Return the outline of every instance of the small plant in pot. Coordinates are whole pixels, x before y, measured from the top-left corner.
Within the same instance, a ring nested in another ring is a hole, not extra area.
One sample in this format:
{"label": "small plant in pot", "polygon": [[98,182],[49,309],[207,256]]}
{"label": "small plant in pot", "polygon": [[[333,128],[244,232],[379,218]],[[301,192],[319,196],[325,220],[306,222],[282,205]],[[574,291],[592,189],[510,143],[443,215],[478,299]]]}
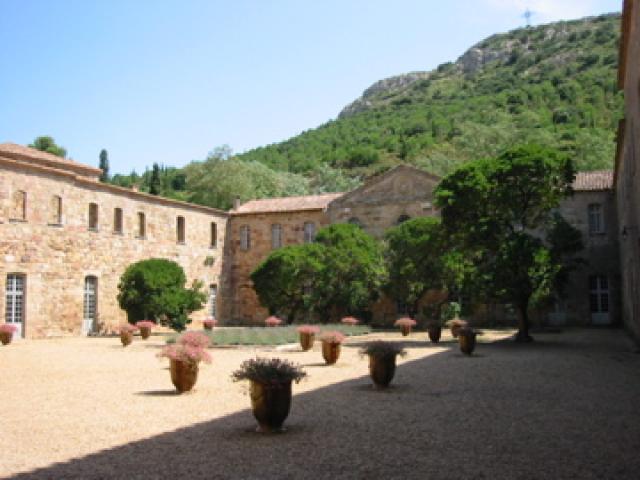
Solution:
{"label": "small plant in pot", "polygon": [[320,339],[322,343],[322,354],[325,361],[329,366],[336,363],[340,355],[341,345],[345,338],[345,337],[341,332],[335,331],[326,331],[321,334]]}
{"label": "small plant in pot", "polygon": [[352,316],[346,316],[341,319],[341,323],[345,325],[352,326],[358,325],[360,322],[358,319]]}
{"label": "small plant in pot", "polygon": [[205,350],[209,343],[209,339],[205,334],[194,332],[188,332],[179,338],[177,342],[166,346],[158,353],[158,357],[165,357],[170,359],[170,372],[172,382],[180,394],[191,390],[196,383],[199,369],[199,362],[211,363],[211,355]]}
{"label": "small plant in pot", "polygon": [[265,326],[270,327],[276,327],[281,325],[282,324],[282,320],[276,316],[271,316],[265,319]]}
{"label": "small plant in pot", "polygon": [[307,375],[301,367],[288,361],[276,358],[271,359],[261,358],[255,358],[243,362],[238,370],[234,371],[231,378],[235,381],[250,380],[250,392],[253,414],[258,423],[257,432],[277,432],[283,430],[282,426],[288,415],[290,410],[292,395],[291,385],[292,381],[298,382]]}
{"label": "small plant in pot", "polygon": [[458,332],[458,338],[460,349],[463,353],[467,355],[471,355],[475,349],[477,332],[472,328],[467,326],[462,328]]}
{"label": "small plant in pot", "polygon": [[403,317],[395,321],[394,325],[399,327],[401,331],[403,336],[406,336],[410,334],[412,329],[417,323],[414,319],[407,317]]}
{"label": "small plant in pot", "polygon": [[365,344],[360,350],[360,355],[368,355],[369,359],[369,367],[370,375],[374,383],[377,388],[384,388],[388,387],[394,377],[396,365],[396,356],[405,356],[406,352],[402,345],[395,342],[376,341]]}
{"label": "small plant in pot", "polygon": [[150,335],[153,328],[156,324],[154,322],[150,321],[140,321],[136,323],[136,327],[138,328],[140,332],[141,338],[145,340],[149,338]]}
{"label": "small plant in pot", "polygon": [[301,325],[296,329],[299,334],[299,339],[302,350],[306,351],[310,350],[313,346],[316,334],[320,333],[320,328],[316,326],[308,325]]}
{"label": "small plant in pot", "polygon": [[219,323],[216,319],[212,317],[209,317],[203,321],[203,326],[205,330],[211,330]]}
{"label": "small plant in pot", "polygon": [[451,333],[454,338],[458,338],[459,332],[462,328],[464,328],[468,327],[468,322],[459,318],[455,318],[453,319],[448,321],[447,324],[451,331]]}
{"label": "small plant in pot", "polygon": [[133,325],[127,323],[120,326],[119,330],[121,343],[125,347],[132,343],[133,339],[133,335],[139,328]]}
{"label": "small plant in pot", "polygon": [[17,330],[17,326],[10,324],[7,323],[0,325],[0,341],[3,345],[7,345],[11,343],[14,334]]}

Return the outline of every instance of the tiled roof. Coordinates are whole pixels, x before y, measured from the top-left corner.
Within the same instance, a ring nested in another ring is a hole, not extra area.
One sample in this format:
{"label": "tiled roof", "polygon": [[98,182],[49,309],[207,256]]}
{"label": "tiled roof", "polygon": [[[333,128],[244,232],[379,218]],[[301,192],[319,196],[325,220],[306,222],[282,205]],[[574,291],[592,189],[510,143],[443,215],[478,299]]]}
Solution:
{"label": "tiled roof", "polygon": [[77,162],[73,160],[64,158],[45,152],[32,148],[12,143],[0,143],[0,154],[10,158],[25,160],[41,164],[64,169],[65,168],[75,171],[80,171],[97,175],[101,173],[100,169]]}
{"label": "tiled roof", "polygon": [[578,172],[573,183],[573,187],[575,191],[595,191],[612,189],[613,185],[613,170],[597,170],[599,171]]}
{"label": "tiled roof", "polygon": [[275,198],[251,200],[241,205],[236,209],[230,211],[231,214],[236,214],[270,213],[292,211],[317,210],[321,210],[327,207],[330,202],[343,195],[343,193],[332,193],[328,194],[291,197]]}

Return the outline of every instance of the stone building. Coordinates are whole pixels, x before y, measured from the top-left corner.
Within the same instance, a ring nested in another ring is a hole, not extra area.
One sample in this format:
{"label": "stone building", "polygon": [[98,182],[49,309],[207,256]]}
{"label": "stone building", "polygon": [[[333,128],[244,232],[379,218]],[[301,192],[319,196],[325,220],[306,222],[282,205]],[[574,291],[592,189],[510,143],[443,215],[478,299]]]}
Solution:
{"label": "stone building", "polygon": [[[208,310],[215,311],[217,289],[220,279],[225,232],[228,214],[218,210],[166,199],[98,182],[100,170],[32,149],[12,144],[0,144],[0,276],[5,292],[0,297],[0,311],[4,312],[4,321],[15,323],[21,330],[21,336],[37,337],[113,330],[127,318],[116,301],[118,280],[127,266],[139,260],[156,257],[174,260],[183,267],[189,281],[201,280],[210,292]],[[207,311],[195,313],[195,319],[205,316]]]}
{"label": "stone building", "polygon": [[640,340],[640,298],[638,293],[640,285],[640,210],[638,206],[640,201],[640,64],[640,6],[638,0],[624,0],[618,78],[619,88],[623,90],[625,98],[624,119],[620,123],[618,134],[618,145],[615,163],[614,186],[619,225],[618,233],[620,250],[623,319],[628,329]]}

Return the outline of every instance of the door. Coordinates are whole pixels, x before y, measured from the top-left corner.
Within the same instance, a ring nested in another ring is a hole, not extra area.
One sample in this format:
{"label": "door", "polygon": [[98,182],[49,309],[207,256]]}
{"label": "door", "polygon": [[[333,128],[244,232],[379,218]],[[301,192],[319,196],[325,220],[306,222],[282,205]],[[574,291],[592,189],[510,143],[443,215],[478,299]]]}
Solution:
{"label": "door", "polygon": [[589,277],[590,298],[591,323],[594,325],[610,325],[609,298],[608,278],[603,275],[594,275]]}
{"label": "door", "polygon": [[6,291],[6,303],[5,322],[14,325],[17,329],[13,338],[22,338],[24,335],[24,330],[25,290],[26,276],[18,274],[10,274],[7,276]]}
{"label": "door", "polygon": [[84,291],[84,299],[83,316],[82,333],[86,335],[94,331],[96,318],[97,304],[97,278],[93,276],[88,276],[85,278]]}

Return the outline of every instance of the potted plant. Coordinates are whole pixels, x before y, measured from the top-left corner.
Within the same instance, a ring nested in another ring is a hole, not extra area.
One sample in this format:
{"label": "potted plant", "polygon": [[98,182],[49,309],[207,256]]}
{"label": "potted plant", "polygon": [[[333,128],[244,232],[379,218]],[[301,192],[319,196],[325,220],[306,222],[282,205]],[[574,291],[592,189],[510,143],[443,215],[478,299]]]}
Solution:
{"label": "potted plant", "polygon": [[302,325],[296,329],[299,334],[299,339],[302,350],[306,351],[310,350],[313,346],[315,338],[315,335],[319,333],[320,331],[319,327],[310,325]]}
{"label": "potted plant", "polygon": [[396,356],[405,356],[406,352],[401,344],[394,342],[376,341],[365,344],[360,350],[360,355],[368,355],[369,359],[369,367],[370,375],[374,383],[377,388],[386,388],[392,380],[395,372],[396,364]]}
{"label": "potted plant", "polygon": [[125,347],[132,343],[133,339],[133,334],[138,328],[134,325],[128,324],[122,324],[119,329],[120,335],[120,339],[123,347]]}
{"label": "potted plant", "polygon": [[451,331],[452,337],[457,338],[459,334],[460,329],[468,327],[468,322],[459,318],[455,318],[447,322],[447,324],[449,327]]}
{"label": "potted plant", "polygon": [[341,319],[341,323],[345,325],[352,326],[358,325],[360,322],[358,319],[352,316],[346,316]]}
{"label": "potted plant", "polygon": [[253,414],[258,423],[257,432],[272,432],[283,431],[282,426],[288,415],[290,410],[292,394],[291,389],[292,381],[298,382],[307,375],[301,367],[288,361],[276,358],[271,359],[261,358],[255,358],[243,362],[238,370],[234,371],[231,378],[235,381],[250,380],[250,394]]}
{"label": "potted plant", "polygon": [[341,343],[344,341],[345,337],[341,332],[335,331],[326,331],[321,334],[320,339],[322,343],[322,354],[325,361],[329,366],[336,363],[339,357],[341,348]]}
{"label": "potted plant", "polygon": [[176,343],[165,346],[158,354],[158,357],[165,357],[170,359],[170,373],[172,382],[179,393],[190,391],[196,383],[199,369],[199,364],[202,360],[206,363],[211,363],[211,355],[205,350],[209,343],[209,339],[205,334],[194,332],[186,332]]}
{"label": "potted plant", "polygon": [[427,324],[427,328],[428,336],[431,342],[436,344],[440,341],[442,330],[442,326],[440,322],[435,319]]}
{"label": "potted plant", "polygon": [[8,345],[12,340],[14,334],[17,330],[17,326],[10,324],[7,323],[0,325],[0,342],[4,345]]}
{"label": "potted plant", "polygon": [[394,325],[399,327],[401,331],[403,336],[406,336],[410,334],[412,329],[417,323],[414,319],[407,317],[403,317],[395,321]]}
{"label": "potted plant", "polygon": [[155,325],[155,323],[151,321],[145,321],[140,321],[136,323],[136,327],[140,330],[141,338],[145,340],[148,339],[151,333],[152,329]]}
{"label": "potted plant", "polygon": [[282,320],[276,316],[269,316],[269,317],[265,319],[265,325],[268,327],[276,327],[282,324]]}
{"label": "potted plant", "polygon": [[205,330],[211,330],[215,327],[214,326],[218,324],[218,321],[213,317],[209,317],[203,321],[203,326]]}
{"label": "potted plant", "polygon": [[469,327],[464,327],[458,330],[458,338],[460,349],[464,354],[471,355],[475,348],[477,332],[473,328]]}

